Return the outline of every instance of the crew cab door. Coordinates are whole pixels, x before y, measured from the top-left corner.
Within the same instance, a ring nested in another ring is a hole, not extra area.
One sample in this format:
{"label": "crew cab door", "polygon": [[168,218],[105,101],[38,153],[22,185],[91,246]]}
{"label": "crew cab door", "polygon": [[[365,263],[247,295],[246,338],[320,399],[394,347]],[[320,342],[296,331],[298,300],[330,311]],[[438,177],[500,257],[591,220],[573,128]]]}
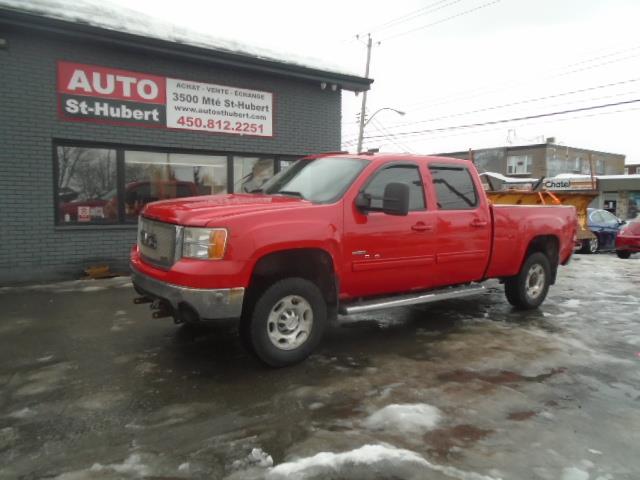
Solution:
{"label": "crew cab door", "polygon": [[437,217],[436,276],[438,280],[437,286],[449,285],[468,282],[481,279],[487,267],[491,245],[492,222],[486,197],[479,188],[480,184],[466,163],[429,163],[429,170],[431,181],[430,195],[437,208]]}
{"label": "crew cab door", "polygon": [[[428,288],[433,282],[433,269],[435,261],[435,224],[437,212],[427,209],[422,168],[418,163],[392,162],[382,165],[363,180],[345,199],[343,254],[345,269],[342,278],[341,290],[351,297],[367,296],[389,293],[396,293]],[[381,208],[385,186],[390,183],[403,183],[409,186],[410,198],[408,215],[391,215],[378,211],[361,210],[356,206],[355,199],[360,192],[370,196],[370,207]]]}

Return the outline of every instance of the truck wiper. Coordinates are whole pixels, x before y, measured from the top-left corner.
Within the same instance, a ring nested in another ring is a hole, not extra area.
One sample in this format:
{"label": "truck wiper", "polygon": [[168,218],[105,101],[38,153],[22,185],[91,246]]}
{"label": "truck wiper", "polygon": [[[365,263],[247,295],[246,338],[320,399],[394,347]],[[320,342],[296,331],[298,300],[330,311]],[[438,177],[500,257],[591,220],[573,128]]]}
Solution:
{"label": "truck wiper", "polygon": [[294,191],[281,190],[275,193],[279,194],[293,196],[298,197],[304,199],[304,197],[300,192]]}
{"label": "truck wiper", "polygon": [[264,191],[260,188],[256,188],[258,189],[253,189],[248,192],[249,193],[261,193]]}

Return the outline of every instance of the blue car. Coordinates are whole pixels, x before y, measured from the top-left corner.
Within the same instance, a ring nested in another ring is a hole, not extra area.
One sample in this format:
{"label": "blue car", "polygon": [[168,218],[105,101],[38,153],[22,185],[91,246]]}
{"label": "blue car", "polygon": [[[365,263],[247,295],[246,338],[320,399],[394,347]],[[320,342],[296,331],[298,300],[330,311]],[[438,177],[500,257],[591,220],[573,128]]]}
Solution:
{"label": "blue car", "polygon": [[620,219],[611,213],[605,210],[588,208],[588,226],[595,237],[589,240],[583,240],[580,253],[595,253],[599,251],[611,251],[615,250],[616,237],[621,226],[626,222]]}

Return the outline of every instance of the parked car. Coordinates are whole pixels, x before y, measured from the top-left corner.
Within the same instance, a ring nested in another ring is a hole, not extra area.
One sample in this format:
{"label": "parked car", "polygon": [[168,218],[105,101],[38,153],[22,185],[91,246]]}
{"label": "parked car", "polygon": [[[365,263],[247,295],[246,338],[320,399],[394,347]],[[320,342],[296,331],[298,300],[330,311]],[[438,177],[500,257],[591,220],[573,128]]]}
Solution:
{"label": "parked car", "polygon": [[539,307],[556,278],[558,266],[566,264],[572,255],[578,223],[574,206],[551,205],[537,206],[493,205],[487,199],[474,164],[468,160],[401,154],[333,154],[303,158],[268,181],[254,194],[217,195],[149,203],[143,208],[139,223],[138,244],[132,248],[130,260],[133,285],[140,295],[136,303],[154,302],[155,318],[172,316],[177,323],[211,319],[236,319],[243,343],[269,366],[282,366],[301,361],[317,347],[329,321],[340,313],[346,315],[475,295],[485,290],[482,282],[492,277],[503,281],[507,300],[519,310]]}
{"label": "parked car", "polygon": [[616,239],[616,252],[619,258],[627,259],[635,252],[640,252],[640,218],[636,217],[636,219],[630,221],[621,228]]}
{"label": "parked car", "polygon": [[594,238],[583,240],[580,253],[585,253],[592,254],[601,251],[612,251],[616,249],[616,238],[620,228],[625,222],[606,210],[589,208],[588,211],[588,227],[594,235]]}

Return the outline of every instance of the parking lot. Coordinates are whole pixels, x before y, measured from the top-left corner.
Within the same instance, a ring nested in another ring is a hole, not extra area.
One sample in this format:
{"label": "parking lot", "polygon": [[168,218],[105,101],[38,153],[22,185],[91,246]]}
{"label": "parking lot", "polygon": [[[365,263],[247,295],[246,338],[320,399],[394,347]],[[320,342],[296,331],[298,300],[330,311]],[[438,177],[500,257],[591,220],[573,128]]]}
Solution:
{"label": "parking lot", "polygon": [[464,480],[516,479],[607,480],[640,478],[640,255],[624,261],[611,254],[576,255],[569,266],[561,268],[558,281],[541,309],[523,313],[511,309],[497,284],[481,297],[344,318],[331,329],[320,350],[301,365],[277,370],[265,368],[243,350],[234,329],[211,326],[174,326],[170,319],[152,320],[147,305],[133,305],[134,293],[127,278],[0,289],[3,320],[0,324],[0,478],[82,479],[133,478],[459,479]]}

